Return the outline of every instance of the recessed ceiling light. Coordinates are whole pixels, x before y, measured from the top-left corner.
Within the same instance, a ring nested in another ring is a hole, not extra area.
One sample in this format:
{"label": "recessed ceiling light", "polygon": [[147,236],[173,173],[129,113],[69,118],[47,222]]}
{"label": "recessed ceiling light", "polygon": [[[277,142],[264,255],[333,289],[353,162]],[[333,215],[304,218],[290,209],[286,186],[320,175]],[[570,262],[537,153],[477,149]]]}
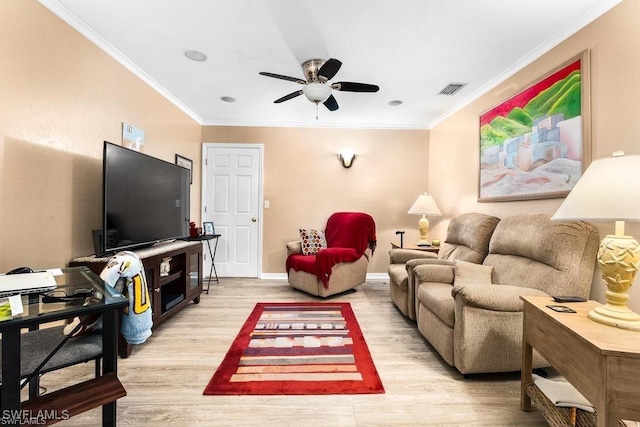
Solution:
{"label": "recessed ceiling light", "polygon": [[404,103],[400,100],[391,100],[393,101],[389,101],[388,105],[391,106],[398,106]]}
{"label": "recessed ceiling light", "polygon": [[232,97],[228,96],[223,96],[219,98],[225,102],[231,103],[236,102],[236,99]]}
{"label": "recessed ceiling light", "polygon": [[184,52],[185,56],[193,61],[202,62],[207,60],[207,55],[199,51],[193,50],[188,50]]}

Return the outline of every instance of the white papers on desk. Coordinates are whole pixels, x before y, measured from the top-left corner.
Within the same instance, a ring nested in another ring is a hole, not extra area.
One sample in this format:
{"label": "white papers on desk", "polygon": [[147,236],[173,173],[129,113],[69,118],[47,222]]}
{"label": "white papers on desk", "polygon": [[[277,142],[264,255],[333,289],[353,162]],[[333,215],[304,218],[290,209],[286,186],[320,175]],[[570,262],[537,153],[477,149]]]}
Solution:
{"label": "white papers on desk", "polygon": [[24,310],[23,308],[22,299],[20,295],[15,295],[8,297],[8,299],[10,304],[11,310],[12,315],[15,316],[22,314]]}
{"label": "white papers on desk", "polygon": [[3,321],[10,320],[15,316],[22,314],[24,310],[22,303],[22,299],[19,294],[8,297],[4,297],[0,298],[0,322]]}

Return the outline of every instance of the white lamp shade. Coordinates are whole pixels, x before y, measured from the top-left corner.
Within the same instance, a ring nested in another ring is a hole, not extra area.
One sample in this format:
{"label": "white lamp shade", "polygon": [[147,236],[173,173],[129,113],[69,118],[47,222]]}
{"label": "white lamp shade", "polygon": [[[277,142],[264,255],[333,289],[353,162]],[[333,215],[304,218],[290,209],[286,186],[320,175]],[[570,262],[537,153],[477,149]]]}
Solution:
{"label": "white lamp shade", "polygon": [[332,87],[325,84],[319,83],[311,83],[304,86],[302,90],[307,99],[312,102],[323,102],[327,100],[331,94],[332,90]]}
{"label": "white lamp shade", "polygon": [[425,193],[418,196],[418,197],[407,213],[409,214],[424,215],[437,216],[441,216],[441,213],[435,201],[431,195]]}
{"label": "white lamp shade", "polygon": [[614,153],[615,156],[594,160],[590,165],[553,216],[553,220],[574,220],[578,219],[600,221],[640,221],[640,155],[627,155]]}

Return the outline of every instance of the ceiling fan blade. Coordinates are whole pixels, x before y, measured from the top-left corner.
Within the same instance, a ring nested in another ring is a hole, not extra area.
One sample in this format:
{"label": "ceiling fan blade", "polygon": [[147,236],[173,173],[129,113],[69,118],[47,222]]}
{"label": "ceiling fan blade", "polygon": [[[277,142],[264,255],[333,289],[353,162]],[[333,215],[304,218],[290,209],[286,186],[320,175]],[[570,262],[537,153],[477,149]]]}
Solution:
{"label": "ceiling fan blade", "polygon": [[288,100],[292,99],[303,94],[303,92],[302,90],[298,90],[282,97],[274,101],[274,103],[281,103]]}
{"label": "ceiling fan blade", "polygon": [[325,78],[329,80],[333,78],[339,70],[342,64],[338,59],[331,58],[322,65],[318,71],[318,75]]}
{"label": "ceiling fan blade", "polygon": [[330,111],[334,111],[338,109],[339,107],[337,102],[334,96],[332,95],[330,95],[328,99],[323,103]]}
{"label": "ceiling fan blade", "polygon": [[351,82],[340,82],[332,84],[332,88],[333,88],[339,91],[356,92],[376,92],[379,90],[379,86],[370,84]]}
{"label": "ceiling fan blade", "polygon": [[259,72],[259,74],[264,76],[285,80],[295,82],[300,84],[304,84],[308,83],[305,80],[298,78],[281,75],[273,73],[265,72]]}

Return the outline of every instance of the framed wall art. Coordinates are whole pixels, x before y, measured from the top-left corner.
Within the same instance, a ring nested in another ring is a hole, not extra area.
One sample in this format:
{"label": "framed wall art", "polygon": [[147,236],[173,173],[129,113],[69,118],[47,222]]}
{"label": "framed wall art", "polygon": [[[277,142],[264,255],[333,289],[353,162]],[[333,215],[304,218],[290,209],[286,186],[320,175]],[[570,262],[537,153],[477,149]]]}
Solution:
{"label": "framed wall art", "polygon": [[479,140],[480,144],[478,202],[491,202],[540,199],[565,197],[578,181],[591,159],[590,123],[589,60],[589,51],[586,50],[534,82],[515,95],[479,116]]}
{"label": "framed wall art", "polygon": [[182,156],[178,154],[175,154],[175,164],[180,166],[189,170],[190,185],[191,183],[192,185],[192,173],[193,164],[192,160]]}
{"label": "framed wall art", "polygon": [[141,151],[142,146],[144,143],[144,131],[130,124],[122,122],[123,130],[123,140],[122,145],[130,149],[137,151]]}
{"label": "framed wall art", "polygon": [[215,231],[214,224],[213,222],[203,222],[203,234],[206,235],[215,235]]}

